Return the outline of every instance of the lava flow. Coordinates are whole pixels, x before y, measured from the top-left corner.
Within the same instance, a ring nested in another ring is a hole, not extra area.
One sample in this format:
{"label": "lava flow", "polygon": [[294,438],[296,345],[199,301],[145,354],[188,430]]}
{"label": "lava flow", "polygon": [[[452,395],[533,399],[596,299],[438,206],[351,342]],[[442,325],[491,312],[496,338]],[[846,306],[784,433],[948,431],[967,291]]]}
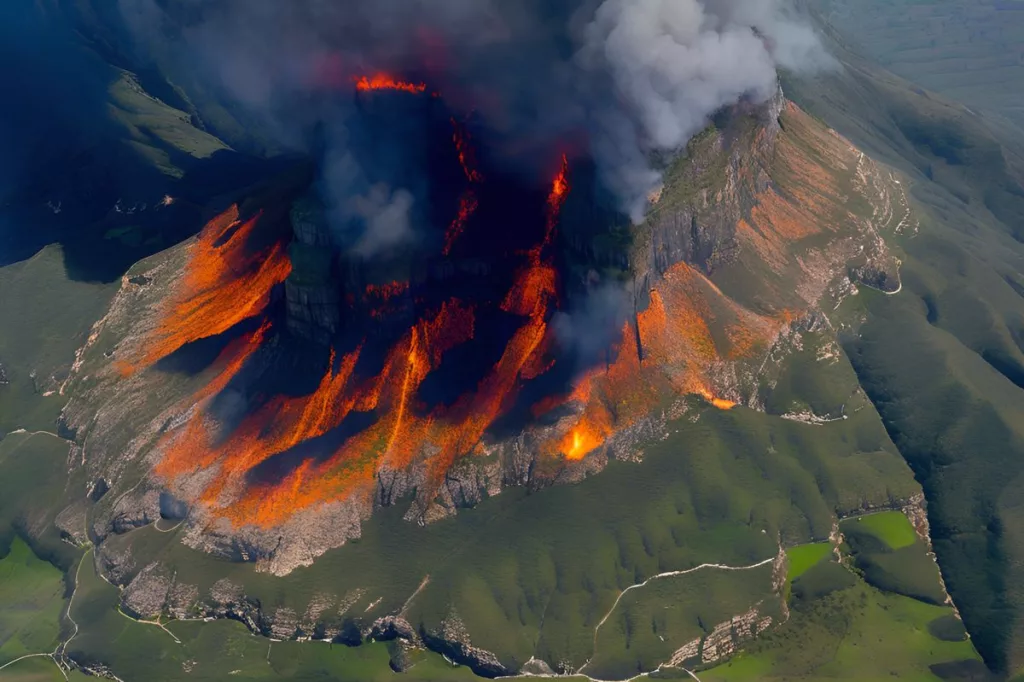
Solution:
{"label": "lava flow", "polygon": [[271,289],[285,279],[291,271],[291,263],[279,243],[259,252],[249,252],[247,245],[260,214],[241,223],[237,206],[233,206],[207,224],[192,245],[188,248],[184,274],[175,285],[175,289],[164,305],[155,330],[145,337],[145,346],[120,368],[129,373],[169,355],[188,343],[223,333],[242,321],[260,313],[269,302]]}
{"label": "lava flow", "polygon": [[[442,303],[434,314],[423,317],[389,350],[378,374],[361,379],[356,372],[363,345],[338,361],[332,353],[330,366],[315,392],[305,397],[272,399],[243,420],[228,437],[219,437],[214,421],[201,412],[165,439],[164,456],[156,472],[169,480],[204,471],[201,500],[238,525],[253,523],[265,526],[277,524],[310,505],[335,501],[367,491],[380,468],[402,470],[426,452],[430,481],[438,481],[458,458],[472,452],[498,417],[512,404],[523,381],[539,374],[548,345],[548,317],[557,293],[555,270],[544,248],[550,241],[568,186],[565,158],[548,198],[545,232],[540,243],[528,253],[500,307],[507,313],[522,319],[499,358],[473,389],[451,404],[432,407],[423,403],[418,392],[429,375],[440,367],[447,352],[475,338],[474,308],[455,299]],[[369,425],[346,438],[334,451],[318,457],[310,457],[261,483],[251,480],[257,471],[286,456],[294,448],[328,433],[359,413],[370,419]],[[249,354],[233,350],[227,368],[195,398],[201,408],[235,376]],[[367,294],[384,300],[407,290],[407,285],[396,283],[368,288]]]}
{"label": "lava flow", "polygon": [[452,138],[460,165],[467,180],[470,184],[460,196],[457,214],[446,231],[442,255],[449,256],[454,243],[463,232],[467,223],[479,206],[474,186],[483,182],[483,176],[476,167],[474,154],[466,133],[454,118],[452,118],[453,133]]}
{"label": "lava flow", "polygon": [[427,87],[425,83],[414,83],[400,80],[385,74],[377,74],[371,77],[362,76],[355,80],[355,86],[358,91],[391,90],[405,92],[413,94],[421,94],[425,92]]}

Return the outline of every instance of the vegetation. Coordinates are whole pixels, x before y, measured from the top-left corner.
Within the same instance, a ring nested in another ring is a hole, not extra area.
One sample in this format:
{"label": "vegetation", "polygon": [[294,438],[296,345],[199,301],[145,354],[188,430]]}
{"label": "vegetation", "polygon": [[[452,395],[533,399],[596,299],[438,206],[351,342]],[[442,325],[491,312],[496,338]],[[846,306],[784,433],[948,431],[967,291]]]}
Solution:
{"label": "vegetation", "polygon": [[841,529],[849,533],[854,533],[858,535],[869,535],[879,540],[887,547],[892,550],[897,550],[914,544],[919,540],[907,516],[900,511],[887,511],[855,518],[841,525]]}
{"label": "vegetation", "polygon": [[[750,644],[741,655],[726,663],[698,674],[703,682],[794,680],[877,680],[897,678],[903,680],[935,680],[930,665],[978,659],[969,641],[944,641],[929,632],[928,623],[952,612],[949,608],[924,604],[907,597],[885,593],[867,585],[838,564],[823,561],[795,581],[789,621]],[[801,583],[815,583],[814,589],[808,589]]]}
{"label": "vegetation", "polygon": [[36,557],[30,548],[20,537],[16,537],[8,549],[7,555],[0,559],[0,666],[27,654],[53,652],[58,642],[60,613],[63,607],[64,586],[61,571]]}
{"label": "vegetation", "polygon": [[821,542],[795,546],[786,550],[788,562],[787,580],[791,583],[830,555],[832,550],[832,545],[828,542]]}
{"label": "vegetation", "polygon": [[778,617],[778,599],[772,589],[772,565],[768,564],[748,571],[731,571],[709,568],[682,575],[655,580],[624,595],[595,636],[595,654],[584,671],[596,679],[611,680],[624,679],[644,671],[651,671],[670,659],[675,651],[687,643],[710,633],[716,625],[756,607],[761,617],[768,615]]}

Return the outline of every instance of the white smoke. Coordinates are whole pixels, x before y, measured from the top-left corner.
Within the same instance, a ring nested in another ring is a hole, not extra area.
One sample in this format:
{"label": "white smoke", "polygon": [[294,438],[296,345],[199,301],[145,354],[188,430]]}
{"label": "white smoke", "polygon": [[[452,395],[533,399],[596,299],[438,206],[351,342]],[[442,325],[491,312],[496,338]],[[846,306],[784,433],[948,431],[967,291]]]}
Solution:
{"label": "white smoke", "polygon": [[714,112],[745,97],[757,102],[769,98],[776,90],[777,68],[812,69],[828,63],[828,57],[810,27],[794,19],[779,0],[605,0],[584,30],[582,44],[576,56],[577,63],[589,73],[607,73],[614,91],[608,94],[615,102],[611,113],[601,112],[595,150],[607,180],[635,222],[642,217],[646,198],[661,182],[660,174],[646,162],[652,152],[678,149],[707,124]]}
{"label": "white smoke", "polygon": [[386,184],[378,183],[372,187],[367,194],[354,196],[347,202],[347,209],[350,215],[358,219],[363,227],[363,232],[353,248],[354,252],[364,257],[368,258],[412,241],[414,236],[409,215],[413,205],[413,195],[405,189],[392,190]]}
{"label": "white smoke", "polygon": [[[797,15],[787,0],[568,0],[559,4],[544,0],[291,0],[287,2],[254,2],[244,0],[119,0],[123,13],[139,39],[166,62],[176,62],[184,78],[198,74],[268,123],[282,146],[301,146],[300,126],[318,118],[327,126],[346,125],[336,110],[320,111],[309,100],[326,85],[345,87],[353,74],[379,69],[430,73],[431,82],[453,106],[476,110],[501,137],[533,152],[585,133],[604,182],[635,221],[643,218],[647,195],[661,183],[660,172],[649,162],[655,152],[679,150],[721,108],[744,98],[757,102],[774,94],[778,69],[809,70],[832,63],[808,23]],[[172,5],[193,18],[177,30],[167,30]],[[343,207],[351,187],[324,185],[332,202]],[[391,243],[400,223],[369,221],[390,231],[382,243]],[[366,187],[357,187],[356,194],[366,197]],[[343,157],[343,148],[329,151]]]}

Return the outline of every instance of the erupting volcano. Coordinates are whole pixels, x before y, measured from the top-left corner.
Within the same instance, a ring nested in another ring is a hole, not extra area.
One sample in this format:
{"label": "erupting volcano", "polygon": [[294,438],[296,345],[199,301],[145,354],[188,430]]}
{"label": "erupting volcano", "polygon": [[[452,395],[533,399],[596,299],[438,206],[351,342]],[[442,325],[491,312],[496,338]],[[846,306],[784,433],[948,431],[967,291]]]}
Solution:
{"label": "erupting volcano", "polygon": [[[487,452],[494,430],[520,432],[545,423],[538,448],[551,462],[573,462],[602,447],[617,430],[635,424],[670,394],[696,393],[723,410],[736,404],[713,394],[705,371],[721,358],[704,322],[708,296],[715,296],[715,286],[682,263],[667,273],[664,292],[650,291],[650,305],[624,324],[602,362],[581,370],[572,350],[562,346],[551,317],[571,304],[564,289],[564,239],[559,237],[562,214],[571,192],[572,163],[566,154],[554,154],[545,189],[496,167],[484,170],[467,124],[448,114],[450,179],[437,185],[435,204],[453,207],[453,215],[434,214],[436,237],[410,256],[395,255],[366,262],[333,249],[319,224],[292,216],[297,242],[286,251],[283,233],[262,248],[254,246],[261,213],[243,217],[237,205],[210,221],[186,253],[185,275],[160,310],[157,324],[124,367],[131,372],[186,349],[192,342],[246,325],[257,327],[229,342],[210,366],[211,375],[189,401],[195,406],[160,438],[155,473],[174,489],[193,491],[190,498],[233,524],[272,527],[315,505],[373,496],[377,479],[388,472],[419,470],[418,495],[429,499],[457,461]],[[323,328],[322,373],[311,390],[294,389],[272,369],[296,352],[308,357],[310,349],[283,338],[273,291],[287,279],[289,308],[316,325],[337,317],[338,327]],[[383,75],[356,78],[355,91],[388,90],[423,96],[428,87]],[[248,396],[242,417],[227,415],[221,396],[227,392]],[[338,309],[307,314],[312,298]],[[315,279],[309,267],[320,261]]]}

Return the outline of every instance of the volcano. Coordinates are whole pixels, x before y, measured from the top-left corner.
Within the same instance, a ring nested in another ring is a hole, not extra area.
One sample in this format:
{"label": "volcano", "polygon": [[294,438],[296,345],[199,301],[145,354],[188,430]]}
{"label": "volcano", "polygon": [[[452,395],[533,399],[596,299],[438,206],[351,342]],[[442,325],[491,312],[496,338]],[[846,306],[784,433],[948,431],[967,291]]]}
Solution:
{"label": "volcano", "polygon": [[[588,157],[553,148],[546,161],[515,169],[485,145],[487,121],[450,107],[428,87],[387,75],[355,78],[349,87],[373,150],[400,149],[406,161],[371,179],[369,194],[352,205],[330,205],[304,180],[277,180],[218,214],[169,261],[130,277],[95,339],[106,338],[124,306],[142,304],[148,312],[117,331],[115,345],[88,374],[102,378],[87,394],[87,402],[137,403],[143,394],[162,395],[141,413],[109,412],[112,419],[81,425],[75,400],[66,412],[68,423],[106,438],[126,430],[123,418],[138,419],[129,449],[153,464],[148,483],[185,501],[195,530],[188,541],[214,552],[230,551],[244,537],[246,552],[281,574],[304,562],[278,541],[280,529],[315,526],[330,530],[322,549],[344,543],[375,508],[408,503],[407,518],[428,524],[514,484],[534,489],[579,479],[602,468],[610,458],[636,459],[640,436],[657,431],[665,418],[701,404],[723,410],[760,404],[760,368],[854,257],[867,258],[865,272],[893,270],[883,243],[862,236],[872,225],[846,226],[837,202],[805,160],[794,134],[783,135],[778,121],[786,115],[818,146],[849,154],[843,142],[815,130],[778,94],[769,103],[732,106],[666,172],[667,183],[637,230],[603,198]],[[383,185],[422,187],[414,238],[366,253],[366,226],[393,208],[396,195]],[[826,240],[799,263],[782,256],[784,245],[813,237]],[[761,269],[767,289],[751,298],[732,273]]]}

